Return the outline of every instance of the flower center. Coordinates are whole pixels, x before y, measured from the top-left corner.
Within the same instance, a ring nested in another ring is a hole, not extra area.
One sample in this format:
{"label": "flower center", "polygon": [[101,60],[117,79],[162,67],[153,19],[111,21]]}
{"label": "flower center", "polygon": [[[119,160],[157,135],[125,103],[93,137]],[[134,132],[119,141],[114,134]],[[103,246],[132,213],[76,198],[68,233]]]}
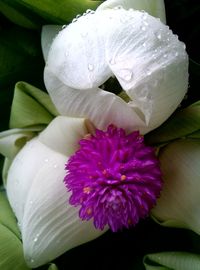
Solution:
{"label": "flower center", "polygon": [[156,198],[159,196],[162,185],[161,173],[158,160],[156,157],[154,148],[145,145],[143,137],[136,131],[127,135],[123,129],[110,125],[106,131],[97,130],[95,135],[88,136],[80,141],[80,149],[71,157],[66,165],[67,174],[64,180],[66,186],[72,193],[70,200],[70,204],[76,206],[80,205],[79,215],[81,219],[86,220],[93,218],[95,228],[102,229],[108,224],[112,231],[116,231],[124,227],[129,227],[136,224],[140,218],[146,217],[156,202]]}

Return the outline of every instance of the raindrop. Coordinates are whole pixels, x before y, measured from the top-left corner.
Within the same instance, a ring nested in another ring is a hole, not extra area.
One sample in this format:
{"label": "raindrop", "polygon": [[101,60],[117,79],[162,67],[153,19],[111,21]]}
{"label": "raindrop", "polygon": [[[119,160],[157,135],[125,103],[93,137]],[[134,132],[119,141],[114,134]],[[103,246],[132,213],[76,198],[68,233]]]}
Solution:
{"label": "raindrop", "polygon": [[175,52],[175,53],[176,58],[179,54],[178,52]]}
{"label": "raindrop", "polygon": [[114,65],[116,63],[114,58],[111,58],[113,59],[109,59],[111,60],[109,61],[111,65]]}
{"label": "raindrop", "polygon": [[36,243],[38,241],[38,237],[36,236],[33,241]]}
{"label": "raindrop", "polygon": [[159,33],[156,35],[157,39],[161,40],[162,38],[161,34]]}
{"label": "raindrop", "polygon": [[86,14],[94,14],[96,12],[94,10],[88,9],[86,10]]}
{"label": "raindrop", "polygon": [[133,77],[133,74],[131,70],[127,69],[123,69],[122,71],[121,69],[119,76],[123,79],[128,82],[129,80],[130,82]]}
{"label": "raindrop", "polygon": [[66,27],[66,25],[64,25],[63,24],[62,29],[65,29]]}
{"label": "raindrop", "polygon": [[146,27],[145,26],[141,26],[141,30],[144,31],[146,30]]}
{"label": "raindrop", "polygon": [[82,16],[79,14],[77,16],[76,14],[76,19],[78,19]]}
{"label": "raindrop", "polygon": [[149,76],[152,74],[151,70],[149,68],[146,72],[146,75]]}
{"label": "raindrop", "polygon": [[34,263],[34,259],[32,257],[30,260],[31,263]]}
{"label": "raindrop", "polygon": [[166,54],[165,53],[163,57],[166,58],[167,58],[168,55]]}
{"label": "raindrop", "polygon": [[58,166],[57,164],[53,164],[55,165],[53,166],[55,169],[59,167]]}
{"label": "raindrop", "polygon": [[141,45],[144,47],[146,47],[146,43],[145,42]]}
{"label": "raindrop", "polygon": [[114,6],[114,10],[119,10],[123,8],[121,7],[123,6],[119,5],[115,7]]}
{"label": "raindrop", "polygon": [[73,23],[77,22],[77,18],[75,18],[72,20],[72,24]]}
{"label": "raindrop", "polygon": [[92,64],[88,64],[88,69],[89,71],[93,71],[94,70],[94,66]]}
{"label": "raindrop", "polygon": [[44,161],[46,162],[44,163],[48,163],[49,161],[49,159],[47,157]]}
{"label": "raindrop", "polygon": [[143,21],[144,25],[148,26],[149,25],[148,22],[144,21],[144,23]]}

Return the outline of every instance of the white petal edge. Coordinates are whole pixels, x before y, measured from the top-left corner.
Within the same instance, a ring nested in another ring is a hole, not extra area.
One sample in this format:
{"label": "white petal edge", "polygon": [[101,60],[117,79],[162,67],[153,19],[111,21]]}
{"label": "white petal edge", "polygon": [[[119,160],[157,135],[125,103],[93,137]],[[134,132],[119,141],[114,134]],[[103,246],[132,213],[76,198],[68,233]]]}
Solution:
{"label": "white petal edge", "polygon": [[199,192],[200,184],[200,142],[193,140],[181,140],[170,144],[162,150],[159,157],[161,165],[161,170],[163,174],[164,184],[163,190],[161,192],[161,196],[157,202],[157,206],[152,211],[152,215],[162,224],[166,226],[182,227],[190,229],[200,234],[200,210],[199,206],[200,202]]}
{"label": "white petal edge", "polygon": [[143,10],[155,17],[160,18],[160,20],[164,23],[166,23],[166,19],[165,8],[164,0],[108,0],[104,2],[96,9],[98,10],[102,10],[106,9],[119,7],[121,6],[125,9],[133,9],[142,11]]}
{"label": "white petal edge", "polygon": [[47,61],[49,51],[52,43],[54,39],[62,28],[62,26],[60,25],[45,25],[42,27],[41,36],[41,43],[42,51],[45,62]]}

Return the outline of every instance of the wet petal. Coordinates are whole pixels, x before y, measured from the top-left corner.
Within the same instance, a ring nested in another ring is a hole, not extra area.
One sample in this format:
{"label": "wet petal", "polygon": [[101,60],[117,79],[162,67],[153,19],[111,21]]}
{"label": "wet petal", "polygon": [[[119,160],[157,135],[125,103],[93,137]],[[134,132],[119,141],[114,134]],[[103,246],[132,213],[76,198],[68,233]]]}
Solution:
{"label": "wet petal", "polygon": [[[177,107],[186,93],[188,81],[188,60],[184,45],[172,33],[167,26],[163,24],[157,19],[144,12],[120,9],[109,9],[90,14],[82,17],[59,33],[51,48],[45,70],[45,84],[58,110],[66,115],[71,115],[71,106],[69,106],[72,90],[73,92],[73,114],[82,116],[82,112],[84,112],[84,116],[92,120],[97,127],[105,129],[106,126],[99,125],[99,118],[93,117],[92,107],[98,107],[97,103],[105,94],[104,90],[96,89],[111,76],[116,76],[119,82],[131,99],[129,103],[125,104],[116,98],[106,104],[107,108],[111,108],[106,115],[107,119],[106,123],[112,121],[112,117],[116,112],[112,108],[118,106],[118,111],[124,112],[126,105],[128,112],[132,111],[132,117],[128,119],[137,117],[136,122],[140,119],[139,127],[145,124],[145,128],[139,131],[147,132],[157,127],[168,118]],[[119,126],[124,125],[119,117],[115,122]],[[85,105],[86,94],[89,102]],[[132,127],[136,128],[138,125],[133,124]],[[65,104],[65,110],[63,110],[63,104]],[[96,99],[92,99],[94,94]],[[76,91],[76,100],[74,97]]]}

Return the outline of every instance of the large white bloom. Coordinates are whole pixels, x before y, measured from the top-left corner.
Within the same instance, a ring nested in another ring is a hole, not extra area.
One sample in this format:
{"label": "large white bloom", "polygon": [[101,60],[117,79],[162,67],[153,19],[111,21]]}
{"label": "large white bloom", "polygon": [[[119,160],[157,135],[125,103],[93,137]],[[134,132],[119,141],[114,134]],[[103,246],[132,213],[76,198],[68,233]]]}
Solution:
{"label": "large white bloom", "polygon": [[[129,131],[137,129],[145,133],[155,128],[165,121],[177,107],[186,93],[188,84],[188,58],[185,49],[185,45],[158,19],[144,12],[133,10],[126,10],[122,8],[100,10],[86,14],[60,32],[56,37],[49,52],[44,74],[45,84],[50,95],[59,112],[63,115],[79,116],[89,118],[99,129],[105,129],[108,124],[112,123]],[[129,98],[129,102],[126,102],[118,96],[114,94],[101,89],[101,85],[114,75]]]}

